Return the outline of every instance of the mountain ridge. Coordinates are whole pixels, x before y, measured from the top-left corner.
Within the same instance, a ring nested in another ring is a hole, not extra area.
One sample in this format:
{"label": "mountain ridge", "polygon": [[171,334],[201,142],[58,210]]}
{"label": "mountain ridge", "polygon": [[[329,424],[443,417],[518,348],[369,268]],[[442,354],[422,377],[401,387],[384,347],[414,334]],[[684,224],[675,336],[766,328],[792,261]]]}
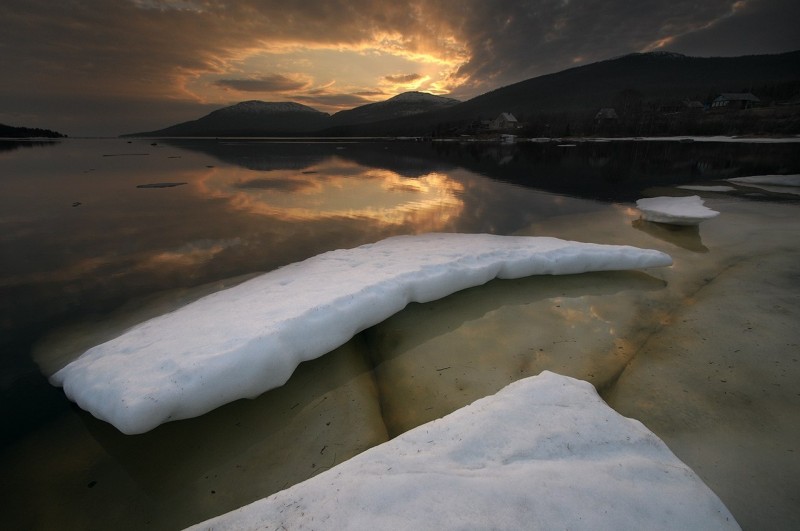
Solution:
{"label": "mountain ridge", "polygon": [[353,125],[415,115],[442,109],[461,103],[459,100],[417,91],[409,91],[383,101],[367,104],[351,109],[337,112],[331,118],[331,126]]}
{"label": "mountain ridge", "polygon": [[227,136],[276,136],[300,134],[326,126],[330,117],[328,114],[295,102],[265,102],[258,100],[249,100],[216,110],[198,119],[180,123],[155,131],[127,134],[122,137],[136,137]]}
{"label": "mountain ridge", "polygon": [[143,136],[262,136],[297,134],[339,126],[349,126],[372,122],[377,122],[424,113],[458,104],[459,100],[411,90],[383,101],[367,104],[351,109],[338,112],[332,116],[311,107],[294,102],[268,102],[257,100],[248,100],[216,110],[196,120],[184,122],[155,131],[122,135],[124,137]]}
{"label": "mountain ridge", "polygon": [[[758,97],[773,100],[789,99],[800,93],[800,51],[777,54],[730,57],[693,57],[666,51],[629,54],[532,78],[498,88],[461,103],[451,98],[418,92],[407,92],[389,99],[338,112],[331,116],[309,107],[291,102],[262,102],[252,100],[217,110],[202,118],[149,133],[136,133],[122,136],[277,136],[281,135],[358,136],[414,136],[470,132],[473,123],[494,119],[502,112],[513,113],[517,119],[528,124],[531,134],[569,134],[571,125],[586,130],[600,108],[617,107],[621,119],[633,120],[633,110],[640,113],[643,108],[655,108],[667,102],[691,100],[709,103],[715,95],[725,92],[755,92]],[[250,109],[251,122],[221,126],[213,121],[225,116],[240,116],[248,113],[231,111],[241,106]]]}
{"label": "mountain ridge", "polygon": [[[800,95],[800,50],[778,54],[701,58],[666,52],[634,53],[533,78],[495,89],[449,108],[409,118],[325,131],[331,134],[346,136],[414,136],[426,134],[445,135],[472,133],[474,123],[495,119],[502,112],[512,113],[521,122],[527,123],[522,132],[529,136],[568,136],[576,134],[592,134],[595,115],[600,109],[620,105],[638,108],[640,112],[630,112],[621,117],[620,123],[641,118],[647,109],[686,100],[696,100],[709,104],[714,97],[723,92],[753,92],[764,100],[788,101]],[[800,134],[800,112],[759,128],[752,118],[729,128],[718,116],[715,123],[686,128],[680,123],[662,123],[648,129],[629,124],[617,132],[632,134],[728,134],[759,133]]]}
{"label": "mountain ridge", "polygon": [[317,113],[322,112],[311,107],[294,102],[267,102],[259,100],[248,100],[214,111],[208,114],[223,113],[247,113],[270,112],[313,112]]}

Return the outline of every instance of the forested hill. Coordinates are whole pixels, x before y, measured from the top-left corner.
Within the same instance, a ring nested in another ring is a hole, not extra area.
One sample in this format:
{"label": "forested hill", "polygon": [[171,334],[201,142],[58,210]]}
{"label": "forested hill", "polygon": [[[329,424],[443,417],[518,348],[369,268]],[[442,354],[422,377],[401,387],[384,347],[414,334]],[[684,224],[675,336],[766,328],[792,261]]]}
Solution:
{"label": "forested hill", "polygon": [[484,113],[493,118],[496,113],[510,111],[525,115],[545,110],[568,112],[612,107],[626,91],[635,91],[643,101],[696,100],[707,104],[720,93],[753,92],[759,94],[762,99],[789,98],[800,89],[800,51],[783,54],[754,56],[699,58],[664,52],[639,53],[583,66],[513,84],[474,98],[450,110],[459,113]]}
{"label": "forested hill", "polygon": [[[337,129],[336,134],[374,135],[391,134],[400,135],[469,133],[471,124],[494,119],[501,113],[512,113],[521,124],[526,124],[528,135],[545,135],[584,134],[589,134],[597,113],[601,108],[615,108],[621,125],[643,123],[643,119],[651,120],[686,101],[698,102],[707,108],[720,93],[752,93],[760,99],[759,107],[774,106],[796,100],[800,95],[800,50],[783,54],[734,57],[699,58],[664,52],[642,53],[628,55],[530,79],[506,86],[444,109],[413,117]],[[711,116],[715,127],[724,127],[734,117],[728,116],[724,121]],[[635,134],[648,134],[648,131],[639,131]],[[700,117],[699,123],[710,121]]]}
{"label": "forested hill", "polygon": [[21,127],[17,127],[1,124],[0,125],[0,138],[62,138],[66,136],[60,133],[47,129]]}

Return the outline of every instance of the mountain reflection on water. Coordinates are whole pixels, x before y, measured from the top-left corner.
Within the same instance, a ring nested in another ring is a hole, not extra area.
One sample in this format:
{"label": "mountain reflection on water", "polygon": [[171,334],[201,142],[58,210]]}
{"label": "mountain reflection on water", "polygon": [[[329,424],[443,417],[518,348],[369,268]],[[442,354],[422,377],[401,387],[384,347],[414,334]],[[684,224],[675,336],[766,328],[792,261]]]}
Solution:
{"label": "mountain reflection on water", "polygon": [[445,173],[460,168],[498,180],[555,193],[596,200],[634,201],[644,187],[682,184],[700,180],[723,179],[740,176],[791,172],[800,166],[800,151],[795,143],[765,143],[606,141],[579,142],[568,147],[556,142],[521,142],[514,144],[471,142],[399,142],[328,140],[311,143],[300,141],[233,140],[221,141],[172,139],[167,141],[174,146],[207,154],[223,162],[256,171],[304,170],[332,156],[366,167],[386,169],[407,178],[417,178],[432,172]]}

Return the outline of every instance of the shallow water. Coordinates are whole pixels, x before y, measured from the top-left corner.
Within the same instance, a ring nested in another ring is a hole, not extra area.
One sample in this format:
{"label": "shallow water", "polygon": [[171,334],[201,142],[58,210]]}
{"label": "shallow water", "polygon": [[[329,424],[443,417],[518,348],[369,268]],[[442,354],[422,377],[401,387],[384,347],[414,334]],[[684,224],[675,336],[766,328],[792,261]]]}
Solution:
{"label": "shallow water", "polygon": [[[552,145],[493,146],[384,143],[287,143],[240,141],[127,142],[123,140],[75,141],[0,152],[0,225],[4,424],[8,427],[2,456],[4,513],[13,528],[177,528],[231,509],[308,477],[417,424],[441,416],[516,379],[547,369],[592,381],[616,409],[646,423],[718,493],[744,527],[793,528],[798,524],[798,396],[791,385],[798,377],[798,275],[798,203],[788,195],[737,187],[730,193],[699,192],[721,215],[696,229],[674,229],[637,220],[632,201],[646,195],[690,195],[672,184],[721,184],[716,179],[745,175],[799,172],[797,149],[782,145],[588,144],[565,150]],[[325,357],[302,365],[288,385],[253,400],[233,403],[200,418],[168,424],[141,436],[125,436],[67,403],[60,391],[48,386],[34,359],[48,372],[78,353],[88,334],[103,334],[179,304],[234,277],[268,270],[336,247],[351,247],[391,235],[435,231],[538,235],[657,248],[672,254],[676,265],[666,269],[496,281],[429,304],[415,304]],[[186,182],[169,188],[136,188],[142,184]]]}

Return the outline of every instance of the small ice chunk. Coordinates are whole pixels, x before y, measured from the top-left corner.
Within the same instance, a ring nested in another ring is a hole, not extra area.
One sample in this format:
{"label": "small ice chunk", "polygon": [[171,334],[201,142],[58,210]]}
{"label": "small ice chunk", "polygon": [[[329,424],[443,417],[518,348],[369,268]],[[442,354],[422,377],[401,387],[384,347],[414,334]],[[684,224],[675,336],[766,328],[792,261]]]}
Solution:
{"label": "small ice chunk", "polygon": [[665,266],[671,264],[671,258],[662,252],[625,246],[579,243],[544,237],[516,237],[481,234],[426,234],[396,237],[353,249],[332,251],[264,274],[231,288],[205,297],[172,312],[149,320],[104,343],[91,348],[52,376],[50,381],[63,387],[67,396],[85,410],[129,434],[142,433],[168,421],[198,416],[237,399],[255,397],[270,389],[283,385],[301,362],[317,358],[342,345],[359,332],[390,317],[411,302],[428,302],[496,278],[510,279],[533,275],[576,273]]}
{"label": "small ice chunk", "polygon": [[424,424],[310,479],[241,508],[193,526],[191,530],[305,529],[315,526],[326,529],[586,529],[735,530],[740,528],[731,513],[701,479],[640,422],[619,415],[602,401],[590,383],[547,372],[511,384],[497,394],[479,400],[443,418]]}
{"label": "small ice chunk", "polygon": [[638,209],[642,212],[643,219],[647,221],[677,225],[697,225],[703,221],[718,216],[719,212],[710,209],[704,206],[704,202],[699,196],[679,197],[662,197],[638,199],[636,203]]}

